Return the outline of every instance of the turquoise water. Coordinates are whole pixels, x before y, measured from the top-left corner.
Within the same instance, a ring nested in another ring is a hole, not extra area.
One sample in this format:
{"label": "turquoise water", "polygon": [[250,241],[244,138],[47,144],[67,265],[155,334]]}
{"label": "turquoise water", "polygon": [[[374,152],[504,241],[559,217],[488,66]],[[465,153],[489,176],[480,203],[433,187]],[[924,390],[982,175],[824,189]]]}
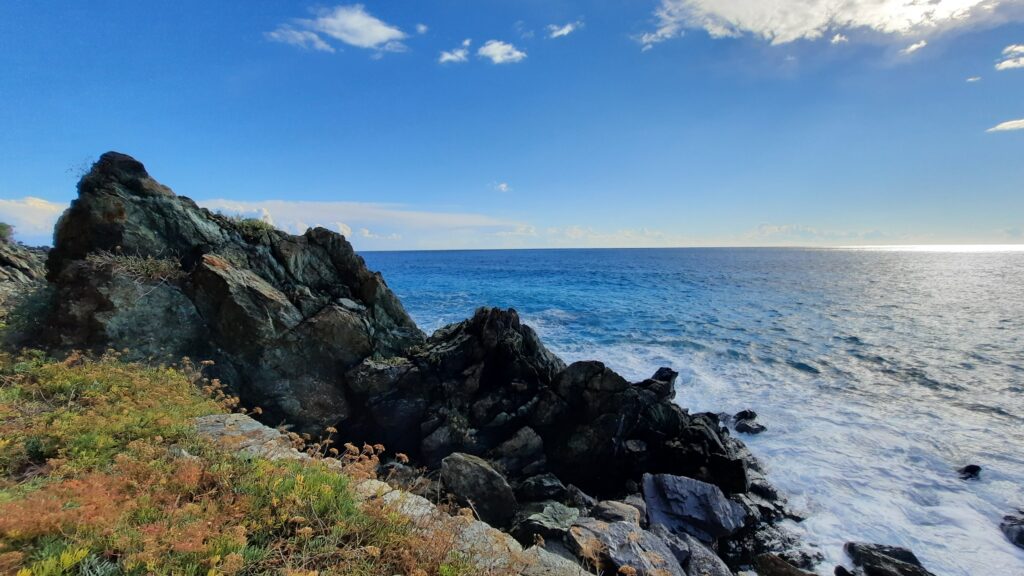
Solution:
{"label": "turquoise water", "polygon": [[[824,575],[842,558],[841,543],[852,539],[909,546],[936,574],[1024,575],[1024,553],[1007,542],[997,526],[1001,516],[1024,504],[1024,260],[1024,251],[958,252],[895,250],[718,249],[652,249],[648,250],[538,250],[364,253],[370,267],[381,272],[425,332],[468,317],[478,305],[514,307],[566,361],[598,358],[633,380],[651,375],[658,366],[670,366],[681,372],[676,402],[694,411],[756,410],[769,431],[746,441],[768,467],[770,477],[809,518],[798,529],[832,562],[821,566]],[[971,462],[984,468],[980,482],[963,482],[954,471]]]}

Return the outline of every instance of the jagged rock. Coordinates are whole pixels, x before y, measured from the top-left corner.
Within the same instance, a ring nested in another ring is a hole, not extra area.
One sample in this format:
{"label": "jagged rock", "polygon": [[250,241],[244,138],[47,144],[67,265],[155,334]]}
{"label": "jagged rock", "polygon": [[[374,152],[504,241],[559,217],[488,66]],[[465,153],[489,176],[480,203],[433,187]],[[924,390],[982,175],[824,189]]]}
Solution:
{"label": "jagged rock", "polygon": [[441,482],[446,490],[456,496],[459,501],[473,509],[483,521],[499,526],[506,526],[516,512],[517,504],[514,494],[506,479],[484,460],[478,457],[461,453],[455,453],[448,456],[442,461],[441,472]]}
{"label": "jagged rock", "polygon": [[1010,542],[1019,547],[1024,549],[1024,510],[1018,510],[1016,514],[1006,515],[1000,524],[1001,529]]}
{"label": "jagged rock", "polygon": [[626,503],[617,501],[601,501],[590,511],[590,515],[597,519],[609,522],[625,521],[634,523],[640,526],[640,513],[638,509]]}
{"label": "jagged rock", "polygon": [[755,411],[749,409],[738,412],[733,416],[736,421],[745,420],[756,420],[758,415]]}
{"label": "jagged rock", "polygon": [[578,510],[553,501],[529,503],[521,510],[517,516],[512,532],[520,542],[533,543],[536,534],[546,539],[560,539],[568,530],[580,515]]}
{"label": "jagged rock", "polygon": [[[379,276],[369,271],[342,235],[316,228],[299,237],[268,230],[255,235],[233,220],[208,211],[153,180],[140,162],[122,154],[106,153],[79,183],[79,196],[59,220],[47,264],[47,277],[56,289],[57,306],[43,340],[61,347],[99,350],[128,348],[131,356],[177,361],[183,356],[217,361],[212,373],[226,382],[248,404],[261,406],[268,421],[285,422],[317,434],[325,427],[339,424],[350,416],[343,394],[345,370],[372,354],[394,356],[423,341],[423,336]],[[153,279],[120,270],[119,259],[156,259],[175,272]]]}
{"label": "jagged rock", "polygon": [[546,466],[543,440],[532,428],[525,426],[517,431],[513,436],[492,450],[489,456],[496,466],[506,474],[520,476],[525,476],[541,472]]}
{"label": "jagged rock", "polygon": [[907,549],[885,545],[858,543],[849,542],[845,544],[844,549],[855,565],[862,571],[865,576],[935,576],[925,569],[915,555]]}
{"label": "jagged rock", "polygon": [[664,525],[673,532],[690,534],[706,542],[712,542],[718,538],[734,534],[744,526],[745,513],[742,507],[728,499],[716,486],[690,478],[661,474],[646,474],[643,478],[643,490],[650,525]]}
{"label": "jagged rock", "polygon": [[650,531],[661,539],[669,548],[689,576],[733,576],[725,562],[709,548],[689,534],[674,534],[662,525],[653,525]]}
{"label": "jagged rock", "polygon": [[32,248],[4,239],[0,239],[0,322],[5,319],[13,306],[22,298],[27,297],[31,291],[40,287],[45,276],[45,267],[46,249],[40,248]]}
{"label": "jagged rock", "polygon": [[598,501],[594,498],[584,492],[577,486],[571,484],[567,487],[566,494],[566,500],[567,504],[580,510],[586,515],[590,510],[597,505]]}
{"label": "jagged rock", "polygon": [[517,500],[524,501],[561,500],[566,496],[566,488],[562,483],[555,475],[549,473],[545,473],[529,477],[521,482],[516,489]]}
{"label": "jagged rock", "polygon": [[614,574],[624,567],[633,568],[638,575],[665,576],[687,576],[671,549],[660,538],[630,522],[616,522],[608,523],[592,518],[581,518],[569,530],[565,540],[570,548],[585,565],[591,565],[605,573]]}

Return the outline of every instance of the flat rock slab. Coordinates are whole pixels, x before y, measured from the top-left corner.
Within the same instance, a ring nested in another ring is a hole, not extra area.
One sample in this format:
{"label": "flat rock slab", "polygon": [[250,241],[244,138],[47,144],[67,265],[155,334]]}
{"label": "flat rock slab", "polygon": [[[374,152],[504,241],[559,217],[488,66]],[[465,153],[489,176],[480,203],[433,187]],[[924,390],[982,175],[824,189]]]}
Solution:
{"label": "flat rock slab", "polygon": [[644,474],[643,479],[643,493],[647,508],[648,519],[651,525],[662,524],[672,532],[689,534],[705,542],[712,542],[718,538],[732,535],[744,526],[746,514],[743,507],[727,498],[717,486],[686,477],[663,474]]}
{"label": "flat rock slab", "polygon": [[633,568],[638,576],[686,576],[673,551],[665,542],[650,532],[643,530],[636,523],[622,521],[609,523],[592,518],[582,518],[571,527],[566,537],[566,541],[570,548],[585,565],[593,565],[603,573],[613,574],[625,567]]}

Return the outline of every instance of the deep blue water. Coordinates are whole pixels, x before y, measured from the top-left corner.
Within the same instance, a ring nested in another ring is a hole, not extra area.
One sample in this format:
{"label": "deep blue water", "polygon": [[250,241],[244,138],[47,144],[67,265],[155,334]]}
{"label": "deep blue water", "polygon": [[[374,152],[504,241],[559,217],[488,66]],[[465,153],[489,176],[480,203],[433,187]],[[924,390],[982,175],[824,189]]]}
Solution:
{"label": "deep blue water", "polygon": [[[767,466],[770,477],[809,518],[797,529],[832,562],[843,560],[841,545],[846,540],[864,540],[909,546],[936,574],[1024,575],[1024,552],[1009,544],[998,529],[999,518],[1024,502],[1024,251],[810,250],[804,249],[653,249],[645,250],[538,250],[364,253],[370,268],[381,271],[415,320],[427,332],[469,316],[478,305],[514,307],[565,360],[600,359],[629,378],[642,379],[664,364],[681,372],[676,402],[689,409],[731,412],[753,407],[769,431],[746,441]],[[982,480],[964,483],[954,471],[969,462],[983,466]]]}

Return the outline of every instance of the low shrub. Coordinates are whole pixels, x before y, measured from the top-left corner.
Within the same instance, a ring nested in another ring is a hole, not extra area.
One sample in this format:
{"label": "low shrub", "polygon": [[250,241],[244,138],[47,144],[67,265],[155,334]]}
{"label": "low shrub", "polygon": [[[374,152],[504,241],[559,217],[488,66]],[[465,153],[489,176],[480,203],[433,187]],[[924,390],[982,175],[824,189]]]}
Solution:
{"label": "low shrub", "polygon": [[[230,410],[237,402],[223,394],[217,382],[203,379],[199,367],[187,362],[179,369],[127,363],[112,353],[95,360],[75,354],[60,363],[36,352],[16,356],[0,354],[0,572],[29,576],[76,574],[267,574],[467,576],[476,572],[470,559],[453,554],[451,530],[422,531],[376,499],[359,505],[351,488],[352,478],[371,474],[384,447],[346,445],[337,462],[323,459],[273,461],[227,453],[197,436],[192,422],[197,416]],[[312,455],[332,450],[330,436],[307,447]]]}

